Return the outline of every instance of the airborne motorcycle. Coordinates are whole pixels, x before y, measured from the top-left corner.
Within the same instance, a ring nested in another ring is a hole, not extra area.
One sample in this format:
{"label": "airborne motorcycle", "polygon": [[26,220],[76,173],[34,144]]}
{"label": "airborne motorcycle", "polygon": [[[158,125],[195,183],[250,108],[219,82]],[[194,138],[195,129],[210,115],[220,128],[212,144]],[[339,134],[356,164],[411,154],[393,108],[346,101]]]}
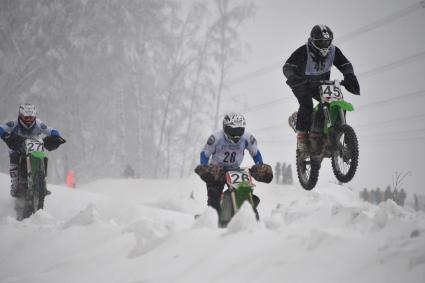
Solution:
{"label": "airborne motorcycle", "polygon": [[17,215],[17,219],[21,220],[29,217],[39,209],[43,209],[45,197],[47,193],[46,181],[48,160],[44,149],[54,150],[61,144],[65,143],[65,140],[56,136],[47,136],[42,139],[40,138],[27,138],[21,137],[21,143],[17,151],[19,155],[18,172],[18,195],[15,201],[15,208]]}
{"label": "airborne motorcycle", "polygon": [[[353,105],[345,101],[342,94],[340,81],[336,80],[334,81],[322,81],[319,87],[320,95],[320,103],[314,108],[313,115],[313,121],[309,136],[309,149],[306,153],[297,149],[296,154],[296,166],[298,178],[303,188],[307,190],[313,189],[317,183],[320,169],[323,158],[331,158],[332,168],[334,174],[339,181],[343,183],[351,181],[354,176],[358,166],[359,151],[358,140],[354,129],[346,123],[346,111],[354,111]],[[295,131],[297,111],[289,117],[288,121],[291,128]],[[323,110],[323,116],[318,113]]]}

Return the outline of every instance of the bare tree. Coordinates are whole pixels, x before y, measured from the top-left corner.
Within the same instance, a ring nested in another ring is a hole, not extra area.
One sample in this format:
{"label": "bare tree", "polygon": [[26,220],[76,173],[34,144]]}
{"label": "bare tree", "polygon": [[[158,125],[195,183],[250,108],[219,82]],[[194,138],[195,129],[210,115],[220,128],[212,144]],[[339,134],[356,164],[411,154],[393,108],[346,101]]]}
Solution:
{"label": "bare tree", "polygon": [[[214,2],[221,12],[220,18],[211,25],[207,4],[194,3],[193,8],[183,12],[177,0],[109,1],[62,0],[53,1],[32,0],[0,0],[0,85],[2,92],[0,99],[0,119],[15,118],[17,104],[24,101],[35,103],[39,109],[40,116],[51,126],[57,127],[68,142],[58,153],[51,153],[57,161],[50,164],[64,167],[51,171],[58,179],[63,179],[63,172],[70,168],[74,169],[80,182],[103,177],[118,177],[127,163],[131,163],[138,176],[151,177],[163,173],[168,176],[184,175],[186,170],[193,165],[193,152],[205,129],[205,122],[212,119],[208,109],[215,99],[218,54],[225,58],[218,85],[221,93],[230,62],[229,58],[238,53],[235,33],[242,14],[236,7],[230,8],[230,0]],[[224,41],[220,44],[220,26],[224,32]],[[7,165],[5,161],[0,166],[4,172]],[[7,155],[6,148],[1,147],[2,154]]]}
{"label": "bare tree", "polygon": [[403,190],[403,181],[411,172],[409,171],[405,173],[402,173],[397,171],[393,173],[392,180],[393,187],[395,192],[400,191],[402,188]]}
{"label": "bare tree", "polygon": [[238,29],[239,25],[254,14],[254,8],[252,4],[231,6],[233,0],[215,0],[215,4],[218,12],[218,18],[211,27],[211,32],[210,34],[213,39],[212,41],[215,45],[214,56],[217,66],[218,72],[218,78],[216,94],[216,101],[214,123],[214,128],[218,127],[219,116],[221,103],[223,92],[226,86],[225,83],[229,70],[240,57],[241,50]]}

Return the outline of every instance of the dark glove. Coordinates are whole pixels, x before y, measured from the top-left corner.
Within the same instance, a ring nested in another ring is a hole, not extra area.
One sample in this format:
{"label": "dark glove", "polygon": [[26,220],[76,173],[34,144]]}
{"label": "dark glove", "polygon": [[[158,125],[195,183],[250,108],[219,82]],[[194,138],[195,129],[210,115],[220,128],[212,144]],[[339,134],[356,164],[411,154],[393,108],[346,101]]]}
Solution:
{"label": "dark glove", "polygon": [[16,151],[20,149],[22,145],[22,144],[25,140],[25,137],[12,133],[8,133],[3,136],[3,139],[7,145],[11,150]]}
{"label": "dark glove", "polygon": [[67,141],[60,136],[47,136],[43,138],[44,147],[49,151],[55,150],[56,149],[62,144],[66,142]]}
{"label": "dark glove", "polygon": [[194,172],[198,174],[203,181],[209,184],[220,183],[224,183],[225,181],[224,175],[225,175],[223,168],[219,166],[215,165],[199,165],[195,168]]}
{"label": "dark glove", "polygon": [[292,89],[304,84],[308,82],[309,81],[305,78],[298,75],[294,74],[287,79],[286,84],[290,86]]}
{"label": "dark glove", "polygon": [[350,92],[356,95],[360,95],[360,87],[358,81],[356,77],[353,73],[349,73],[344,76],[344,80],[342,81],[341,82],[341,86],[342,85]]}
{"label": "dark glove", "polygon": [[253,165],[250,169],[251,176],[256,180],[260,182],[269,183],[272,181],[273,177],[273,173],[272,168],[270,165],[266,164],[255,164],[257,165]]}

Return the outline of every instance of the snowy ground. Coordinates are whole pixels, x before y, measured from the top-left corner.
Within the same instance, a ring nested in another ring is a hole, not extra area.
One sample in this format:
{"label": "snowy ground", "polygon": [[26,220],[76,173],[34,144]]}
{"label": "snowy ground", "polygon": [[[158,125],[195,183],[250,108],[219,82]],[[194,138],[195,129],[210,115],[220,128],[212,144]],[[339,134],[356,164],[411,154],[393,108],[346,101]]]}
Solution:
{"label": "snowy ground", "polygon": [[[296,186],[257,185],[256,193],[261,199],[259,210],[262,221],[256,222],[250,209],[245,205],[226,229],[218,229],[216,213],[206,207],[205,186],[195,176],[182,180],[101,180],[73,190],[64,187],[49,185],[52,195],[48,197],[44,210],[21,222],[14,220],[13,202],[9,195],[9,178],[0,174],[0,282],[127,282],[131,283],[152,282],[257,282],[315,282],[374,282],[425,282],[425,215],[401,208],[391,201],[375,206],[358,200],[358,194],[344,187],[321,182],[314,191],[307,192]],[[201,217],[194,221],[194,213],[202,213]]]}

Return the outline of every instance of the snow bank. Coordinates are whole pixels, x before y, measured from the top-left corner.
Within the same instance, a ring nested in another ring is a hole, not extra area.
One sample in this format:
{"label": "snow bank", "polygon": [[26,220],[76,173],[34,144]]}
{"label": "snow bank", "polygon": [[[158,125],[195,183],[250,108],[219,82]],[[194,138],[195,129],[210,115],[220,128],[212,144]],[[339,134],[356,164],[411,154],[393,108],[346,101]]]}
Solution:
{"label": "snow bank", "polygon": [[193,225],[193,228],[197,229],[202,228],[213,228],[211,229],[217,228],[218,222],[218,215],[215,209],[211,208],[212,207],[207,207],[203,213],[196,216],[196,219]]}
{"label": "snow bank", "polygon": [[9,181],[7,176],[0,174],[0,266],[0,282],[233,282],[425,282],[425,214],[406,210],[389,201],[376,206],[360,201],[355,193],[343,186],[322,183],[310,193],[297,186],[282,186],[258,184],[254,192],[262,199],[258,208],[261,220],[257,222],[250,206],[244,204],[225,230],[217,227],[218,220],[216,211],[206,206],[205,185],[196,178],[180,180],[101,180],[76,189],[48,185],[53,194],[47,198],[45,209],[20,222],[14,220],[13,203],[8,191]]}
{"label": "snow bank", "polygon": [[243,232],[253,232],[262,228],[263,226],[261,222],[257,222],[256,217],[255,219],[255,214],[252,208],[248,203],[244,203],[240,209],[234,217],[233,217],[228,225],[228,229],[227,233],[232,234]]}

